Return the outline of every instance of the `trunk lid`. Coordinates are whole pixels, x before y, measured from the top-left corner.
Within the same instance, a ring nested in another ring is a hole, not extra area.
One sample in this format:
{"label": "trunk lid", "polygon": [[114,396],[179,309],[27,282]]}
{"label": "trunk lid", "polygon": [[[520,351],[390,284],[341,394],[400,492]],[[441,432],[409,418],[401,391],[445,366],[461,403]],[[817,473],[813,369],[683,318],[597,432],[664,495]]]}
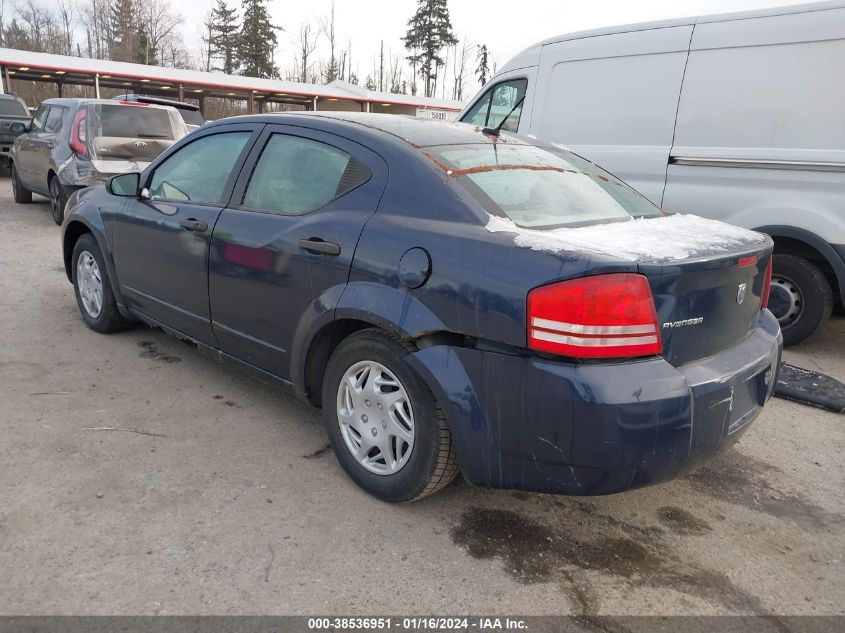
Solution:
{"label": "trunk lid", "polygon": [[92,159],[103,161],[131,161],[150,162],[188,132],[179,114],[173,108],[150,105],[117,103],[99,103],[91,105],[87,124],[90,141],[89,145]]}
{"label": "trunk lid", "polygon": [[639,263],[640,272],[646,276],[651,287],[662,335],[663,355],[668,362],[676,366],[713,355],[731,347],[750,334],[757,323],[771,250],[767,243],[763,243],[760,248],[740,250],[736,253],[663,263]]}

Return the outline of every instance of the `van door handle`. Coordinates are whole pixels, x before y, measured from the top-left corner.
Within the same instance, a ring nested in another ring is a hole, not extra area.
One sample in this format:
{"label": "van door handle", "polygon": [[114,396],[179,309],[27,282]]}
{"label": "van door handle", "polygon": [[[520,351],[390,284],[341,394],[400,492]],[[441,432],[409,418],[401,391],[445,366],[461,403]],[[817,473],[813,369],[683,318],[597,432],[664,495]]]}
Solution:
{"label": "van door handle", "polygon": [[206,222],[199,221],[194,218],[188,218],[190,219],[181,220],[179,223],[182,228],[188,231],[203,232],[207,230],[208,226]]}
{"label": "van door handle", "polygon": [[338,256],[341,252],[341,246],[336,243],[326,241],[318,237],[313,237],[308,239],[300,239],[299,246],[303,249],[314,254],[323,254],[333,256]]}

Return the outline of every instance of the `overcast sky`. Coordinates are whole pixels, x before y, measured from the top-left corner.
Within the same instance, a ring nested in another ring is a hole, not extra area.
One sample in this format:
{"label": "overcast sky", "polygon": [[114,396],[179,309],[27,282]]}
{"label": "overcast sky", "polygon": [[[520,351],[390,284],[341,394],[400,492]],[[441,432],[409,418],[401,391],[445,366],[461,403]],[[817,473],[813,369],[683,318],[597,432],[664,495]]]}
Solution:
{"label": "overcast sky", "polygon": [[[679,17],[746,10],[799,3],[803,0],[518,0],[514,2],[498,2],[491,0],[448,0],[455,33],[461,39],[468,38],[472,43],[486,43],[496,63],[502,65],[518,52],[536,42],[558,34],[599,27]],[[343,48],[351,41],[353,65],[361,81],[373,70],[373,61],[383,39],[386,59],[392,54],[404,55],[401,39],[418,0],[335,0],[338,43]],[[269,0],[268,5],[276,25],[286,29],[279,34],[277,65],[283,70],[292,65],[295,39],[304,20],[314,23],[329,12],[332,0]],[[182,33],[186,45],[198,58],[201,47],[201,34],[204,17],[212,6],[214,0],[169,0],[183,18]],[[325,56],[326,39],[322,38],[318,54]],[[240,0],[229,0],[230,6],[240,6]],[[53,5],[58,0],[40,0]],[[470,95],[475,91],[468,85]]]}
{"label": "overcast sky", "polygon": [[[462,39],[467,35],[472,42],[486,43],[500,66],[521,50],[542,39],[562,33],[605,26],[670,18],[745,10],[798,3],[802,0],[519,0],[515,2],[499,2],[488,0],[449,0],[449,7],[456,35]],[[352,58],[357,61],[361,78],[371,69],[373,57],[378,53],[379,41],[384,40],[385,52],[403,53],[401,38],[417,4],[416,0],[336,0],[336,20],[340,42],[352,41]],[[286,30],[279,34],[279,65],[288,66],[293,55],[293,42],[303,20],[315,20],[328,13],[332,0],[270,0],[269,4],[275,23]],[[198,48],[203,14],[210,9],[213,0],[196,0],[188,5],[178,0],[171,0],[185,18],[184,36],[191,48]]]}

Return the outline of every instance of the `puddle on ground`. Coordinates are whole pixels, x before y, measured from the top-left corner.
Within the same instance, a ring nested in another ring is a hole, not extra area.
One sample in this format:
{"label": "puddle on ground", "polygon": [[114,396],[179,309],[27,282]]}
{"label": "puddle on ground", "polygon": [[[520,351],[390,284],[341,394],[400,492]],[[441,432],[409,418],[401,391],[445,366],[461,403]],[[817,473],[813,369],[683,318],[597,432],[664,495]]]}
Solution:
{"label": "puddle on ground", "polygon": [[163,353],[159,350],[154,342],[150,341],[139,341],[138,345],[143,351],[138,355],[142,358],[146,358],[160,361],[166,363],[172,363],[181,362],[181,357],[169,355]]}
{"label": "puddle on ground", "polygon": [[845,517],[830,512],[813,503],[802,495],[783,492],[769,482],[769,475],[783,474],[782,470],[765,462],[731,450],[719,456],[687,477],[687,481],[698,491],[719,500],[767,514],[778,519],[786,519],[808,527],[821,529],[830,525],[845,522]]}
{"label": "puddle on ground", "polygon": [[[555,520],[545,523],[511,510],[472,508],[465,511],[451,533],[453,541],[475,559],[502,559],[504,571],[519,583],[559,583],[573,603],[573,610],[581,616],[593,617],[600,607],[586,572],[594,572],[619,578],[634,587],[669,589],[707,600],[734,611],[763,613],[758,599],[734,585],[727,576],[695,566],[672,554],[665,540],[666,531],[656,526],[640,526],[598,512],[593,503],[553,498]],[[682,518],[675,512],[670,513],[675,524],[703,526],[705,522],[684,511]]]}

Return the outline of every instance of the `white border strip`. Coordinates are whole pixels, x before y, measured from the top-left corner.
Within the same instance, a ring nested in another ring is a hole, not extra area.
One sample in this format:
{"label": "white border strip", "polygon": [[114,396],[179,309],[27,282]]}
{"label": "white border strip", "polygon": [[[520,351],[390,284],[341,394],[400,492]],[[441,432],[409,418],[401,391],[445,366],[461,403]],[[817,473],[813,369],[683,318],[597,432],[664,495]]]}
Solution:
{"label": "white border strip", "polygon": [[642,336],[634,336],[622,338],[586,338],[556,334],[540,330],[532,329],[530,334],[533,339],[580,347],[601,347],[656,344],[658,339],[656,335]]}
{"label": "white border strip", "polygon": [[621,335],[652,334],[656,333],[656,328],[655,324],[641,324],[626,326],[593,326],[563,322],[535,317],[531,319],[531,326],[554,331],[576,334],[599,335]]}

